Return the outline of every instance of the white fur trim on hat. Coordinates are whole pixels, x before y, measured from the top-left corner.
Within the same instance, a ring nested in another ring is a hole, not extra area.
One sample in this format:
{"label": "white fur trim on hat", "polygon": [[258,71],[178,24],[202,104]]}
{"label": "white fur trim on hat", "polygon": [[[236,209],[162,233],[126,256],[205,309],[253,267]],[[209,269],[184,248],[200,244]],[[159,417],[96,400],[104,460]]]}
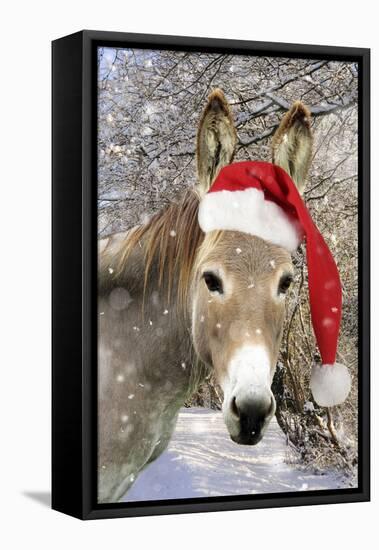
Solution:
{"label": "white fur trim on hat", "polygon": [[264,194],[261,190],[251,188],[241,191],[218,191],[207,193],[201,201],[199,209],[199,225],[205,233],[215,230],[230,230],[243,232],[259,237],[272,243],[285,248],[291,252],[295,251],[301,242],[301,234],[298,223],[291,220],[283,210],[275,203],[265,199]]}
{"label": "white fur trim on hat", "polygon": [[345,365],[338,363],[331,365],[313,365],[311,375],[310,386],[314,399],[320,406],[329,407],[337,405],[343,402],[349,394],[351,386],[351,378],[348,370]]}

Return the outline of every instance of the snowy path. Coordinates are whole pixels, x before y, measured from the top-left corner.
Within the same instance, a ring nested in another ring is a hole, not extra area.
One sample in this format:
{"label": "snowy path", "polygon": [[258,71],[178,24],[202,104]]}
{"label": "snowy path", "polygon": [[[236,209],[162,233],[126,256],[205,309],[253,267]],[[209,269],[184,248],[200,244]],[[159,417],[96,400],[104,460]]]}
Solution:
{"label": "snowy path", "polygon": [[262,441],[256,447],[240,446],[230,440],[220,412],[204,409],[191,408],[181,410],[175,432],[167,450],[141,473],[123,500],[128,501],[199,497],[293,491],[317,489],[340,488],[346,487],[346,482],[342,476],[331,471],[321,476],[308,471],[302,471],[300,467],[286,463],[287,451],[285,438],[276,421],[272,421]]}

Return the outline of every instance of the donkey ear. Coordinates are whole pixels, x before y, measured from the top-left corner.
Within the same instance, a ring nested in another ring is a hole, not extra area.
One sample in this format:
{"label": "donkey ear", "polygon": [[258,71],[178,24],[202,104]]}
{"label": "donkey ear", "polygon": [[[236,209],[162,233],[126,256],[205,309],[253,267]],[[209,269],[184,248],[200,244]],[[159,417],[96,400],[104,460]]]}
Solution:
{"label": "donkey ear", "polygon": [[282,120],[273,138],[272,145],[272,155],[273,163],[278,165],[284,169],[292,178],[301,194],[303,193],[305,187],[307,174],[309,169],[312,153],[312,148],[313,140],[311,128],[311,113],[302,102],[296,101],[285,115]]}
{"label": "donkey ear", "polygon": [[223,92],[219,89],[215,89],[208,97],[208,101],[201,118],[197,135],[197,153],[198,189],[201,195],[206,193],[222,167],[229,164],[232,160],[234,154],[237,136],[230,108]]}

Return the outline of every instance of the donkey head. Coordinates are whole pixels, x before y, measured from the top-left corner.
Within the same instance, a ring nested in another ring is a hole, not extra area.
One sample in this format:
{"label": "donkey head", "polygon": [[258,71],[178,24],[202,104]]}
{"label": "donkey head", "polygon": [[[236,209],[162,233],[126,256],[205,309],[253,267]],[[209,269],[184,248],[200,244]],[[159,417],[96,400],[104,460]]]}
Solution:
{"label": "donkey head", "polygon": [[[192,329],[196,352],[203,361],[214,368],[216,376],[224,392],[223,415],[232,440],[241,444],[255,444],[260,441],[276,407],[271,385],[276,366],[282,334],[285,309],[285,297],[293,277],[293,268],[289,252],[258,237],[234,231],[212,231],[206,234],[197,258],[193,290]],[[202,197],[206,193],[221,168],[231,162],[237,141],[237,137],[229,107],[221,90],[216,90],[210,96],[201,120],[197,138],[198,192]],[[300,102],[296,102],[284,117],[273,138],[273,162],[286,170],[295,182],[301,192],[304,188],[311,155],[312,141],[310,126],[310,113]]]}

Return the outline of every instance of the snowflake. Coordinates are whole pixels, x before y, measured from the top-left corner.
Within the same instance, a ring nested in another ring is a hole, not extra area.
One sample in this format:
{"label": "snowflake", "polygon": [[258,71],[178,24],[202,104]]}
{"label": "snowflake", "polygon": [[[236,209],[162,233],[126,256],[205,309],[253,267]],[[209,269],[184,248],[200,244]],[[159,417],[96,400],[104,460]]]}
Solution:
{"label": "snowflake", "polygon": [[217,323],[216,326],[217,328],[221,328],[221,324],[219,323]]}
{"label": "snowflake", "polygon": [[150,127],[146,126],[145,126],[142,132],[142,133],[144,136],[148,136],[152,134],[153,132],[153,131]]}
{"label": "snowflake", "polygon": [[133,394],[129,394],[128,396],[128,400],[129,398],[130,400],[134,398],[135,395]]}
{"label": "snowflake", "polygon": [[240,248],[236,248],[236,252],[238,255],[241,254],[242,250]]}
{"label": "snowflake", "polygon": [[271,267],[273,268],[271,269],[274,269],[276,265],[275,260],[272,260],[269,262]]}
{"label": "snowflake", "polygon": [[114,271],[112,267],[109,267],[108,270],[111,275]]}
{"label": "snowflake", "polygon": [[176,235],[176,231],[175,230],[171,230],[170,232],[170,236],[173,237],[177,236]]}
{"label": "snowflake", "polygon": [[304,412],[313,412],[314,410],[314,406],[312,402],[310,401],[306,401],[304,404],[303,408]]}
{"label": "snowflake", "polygon": [[183,362],[182,361],[181,366],[184,371],[186,368],[186,366],[185,362]]}
{"label": "snowflake", "polygon": [[261,335],[262,334],[262,330],[259,328],[258,327],[255,331],[257,335]]}
{"label": "snowflake", "polygon": [[119,311],[123,310],[127,308],[133,300],[128,291],[124,288],[120,287],[115,287],[109,295],[109,303],[112,309]]}
{"label": "snowflake", "polygon": [[117,382],[123,382],[125,379],[124,375],[122,374],[118,374],[116,378]]}
{"label": "snowflake", "polygon": [[255,287],[254,283],[250,283],[252,284],[249,284],[247,288],[250,289]]}
{"label": "snowflake", "polygon": [[165,309],[163,312],[163,315],[167,315],[169,313],[168,310],[169,309]]}

